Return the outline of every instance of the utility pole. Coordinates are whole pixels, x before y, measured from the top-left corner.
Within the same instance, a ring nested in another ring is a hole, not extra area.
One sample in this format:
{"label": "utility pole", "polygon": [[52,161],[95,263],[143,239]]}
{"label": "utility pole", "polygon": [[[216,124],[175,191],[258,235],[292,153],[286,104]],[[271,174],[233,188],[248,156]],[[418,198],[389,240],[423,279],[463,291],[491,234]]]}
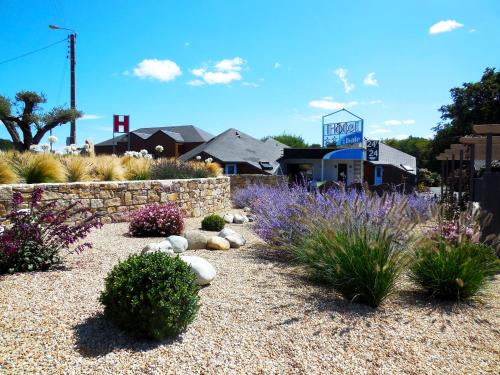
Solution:
{"label": "utility pole", "polygon": [[[76,109],[76,99],[75,76],[75,53],[76,31],[72,29],[60,27],[55,25],[49,25],[49,28],[55,30],[63,30],[71,32],[68,37],[70,44],[70,106],[73,111],[77,110]],[[76,119],[72,119],[70,126],[70,135],[68,141],[69,144],[76,144]]]}
{"label": "utility pole", "polygon": [[[76,33],[72,33],[69,35],[70,45],[70,88],[71,108],[74,112],[76,110],[76,106],[75,83],[75,45]],[[70,144],[76,144],[76,120],[74,117],[71,121],[70,130]]]}

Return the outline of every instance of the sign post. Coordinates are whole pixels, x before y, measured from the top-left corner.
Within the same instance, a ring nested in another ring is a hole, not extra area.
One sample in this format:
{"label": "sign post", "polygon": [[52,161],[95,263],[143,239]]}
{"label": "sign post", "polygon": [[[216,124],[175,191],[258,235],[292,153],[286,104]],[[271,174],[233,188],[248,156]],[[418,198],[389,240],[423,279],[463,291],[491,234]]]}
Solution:
{"label": "sign post", "polygon": [[[331,145],[340,146],[363,143],[363,128],[364,120],[346,109],[342,109],[322,117],[323,135],[323,148]],[[343,111],[346,112],[356,118],[356,120],[340,122],[328,122],[328,117]]]}
{"label": "sign post", "polygon": [[[128,142],[128,151],[130,151],[130,144],[129,123],[129,115],[113,115],[113,146],[112,151],[113,149],[113,154],[115,154],[115,133],[125,133],[127,134]],[[121,120],[120,117],[124,117]],[[123,128],[123,130],[120,129]]]}
{"label": "sign post", "polygon": [[379,140],[367,140],[367,145],[366,152],[367,150],[366,159],[368,161],[378,161],[379,159]]}

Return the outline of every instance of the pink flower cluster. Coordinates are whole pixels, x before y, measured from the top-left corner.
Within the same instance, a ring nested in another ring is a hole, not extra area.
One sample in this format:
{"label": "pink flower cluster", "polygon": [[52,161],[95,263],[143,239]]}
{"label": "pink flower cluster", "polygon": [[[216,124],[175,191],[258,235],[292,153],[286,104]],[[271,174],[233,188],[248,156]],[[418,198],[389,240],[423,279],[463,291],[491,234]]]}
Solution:
{"label": "pink flower cluster", "polygon": [[146,206],[136,210],[131,214],[129,226],[129,233],[133,236],[139,237],[156,236],[161,236],[180,235],[184,228],[184,214],[178,206],[172,203],[165,204],[155,204]]}

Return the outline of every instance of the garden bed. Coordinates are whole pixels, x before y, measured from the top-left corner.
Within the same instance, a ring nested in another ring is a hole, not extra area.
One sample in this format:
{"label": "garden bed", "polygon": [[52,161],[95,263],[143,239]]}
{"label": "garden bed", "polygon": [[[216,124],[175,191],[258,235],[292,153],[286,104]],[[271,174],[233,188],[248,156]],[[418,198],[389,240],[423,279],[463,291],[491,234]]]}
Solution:
{"label": "garden bed", "polygon": [[[211,285],[201,290],[201,308],[195,320],[178,339],[161,343],[137,342],[101,318],[102,307],[97,300],[107,273],[117,262],[142,249],[152,238],[131,238],[126,236],[127,224],[106,224],[101,230],[94,230],[88,238],[95,247],[79,255],[67,255],[64,268],[53,271],[0,276],[0,372],[15,373],[180,373],[372,373],[496,373],[500,346],[499,318],[500,298],[500,281],[497,276],[483,303],[457,305],[429,300],[416,292],[409,283],[402,285],[394,295],[375,311],[369,307],[347,302],[328,289],[316,285],[306,279],[300,267],[291,265],[283,254],[272,250],[249,230],[249,225],[228,225],[248,238],[249,242],[244,248],[225,251],[190,250],[185,253],[201,255],[214,265],[218,273]],[[187,219],[187,229],[198,228],[202,219]]]}

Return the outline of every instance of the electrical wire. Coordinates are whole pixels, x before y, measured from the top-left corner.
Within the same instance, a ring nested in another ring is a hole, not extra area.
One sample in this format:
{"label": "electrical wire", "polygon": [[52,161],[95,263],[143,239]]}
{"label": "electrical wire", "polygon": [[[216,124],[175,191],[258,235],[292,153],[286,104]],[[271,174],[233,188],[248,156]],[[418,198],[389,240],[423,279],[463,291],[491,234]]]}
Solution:
{"label": "electrical wire", "polygon": [[17,60],[18,59],[22,58],[27,56],[41,51],[49,48],[62,42],[67,40],[67,38],[65,38],[63,39],[48,45],[40,48],[23,54],[6,60],[0,61],[0,65]]}

